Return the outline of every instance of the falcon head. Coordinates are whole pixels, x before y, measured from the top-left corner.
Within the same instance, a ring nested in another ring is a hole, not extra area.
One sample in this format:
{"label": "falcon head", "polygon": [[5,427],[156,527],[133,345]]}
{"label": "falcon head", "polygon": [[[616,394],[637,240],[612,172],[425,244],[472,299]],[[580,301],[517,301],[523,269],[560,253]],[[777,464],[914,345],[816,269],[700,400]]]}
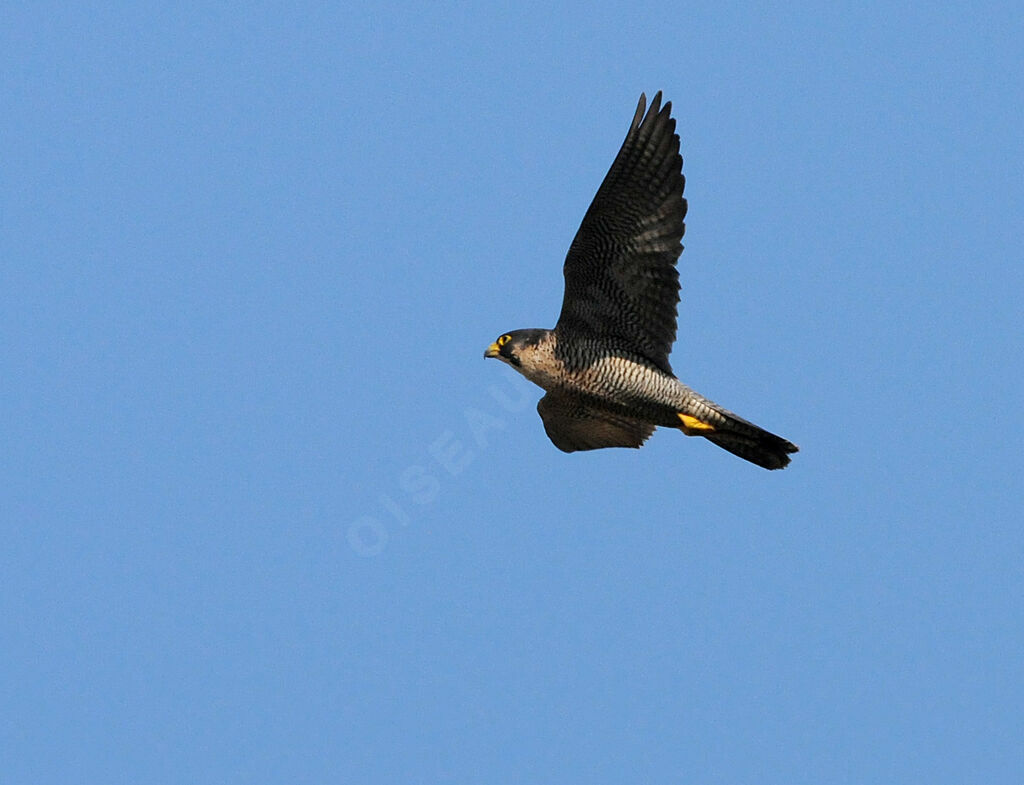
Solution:
{"label": "falcon head", "polygon": [[522,329],[503,334],[487,348],[484,354],[484,358],[496,358],[517,368],[521,367],[524,355],[529,356],[541,341],[549,335],[551,331],[542,329]]}

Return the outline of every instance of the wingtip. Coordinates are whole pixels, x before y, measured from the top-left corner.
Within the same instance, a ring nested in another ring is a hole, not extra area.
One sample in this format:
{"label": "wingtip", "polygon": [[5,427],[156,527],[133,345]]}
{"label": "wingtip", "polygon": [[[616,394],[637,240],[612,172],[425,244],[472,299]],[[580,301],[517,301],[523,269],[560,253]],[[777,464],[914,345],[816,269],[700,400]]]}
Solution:
{"label": "wingtip", "polygon": [[662,91],[659,90],[655,95],[651,102],[649,115],[658,115],[661,109]]}
{"label": "wingtip", "polygon": [[649,105],[649,110],[645,91],[641,92],[634,118],[633,124],[636,128],[643,123],[645,118],[669,118],[674,123],[674,119],[671,119],[672,101],[666,101],[662,106],[663,95],[663,91],[659,90],[655,94]]}
{"label": "wingtip", "polygon": [[646,107],[646,96],[643,91],[640,96],[635,114],[633,120],[632,127],[638,127],[644,116]]}

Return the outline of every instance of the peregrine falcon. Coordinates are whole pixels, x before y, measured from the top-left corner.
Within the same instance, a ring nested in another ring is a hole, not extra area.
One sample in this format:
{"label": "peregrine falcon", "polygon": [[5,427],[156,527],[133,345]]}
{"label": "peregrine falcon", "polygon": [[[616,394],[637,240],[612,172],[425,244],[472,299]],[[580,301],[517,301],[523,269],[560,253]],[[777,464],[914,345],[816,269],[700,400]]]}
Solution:
{"label": "peregrine falcon", "polygon": [[668,358],[676,336],[676,314],[680,286],[676,262],[681,253],[686,209],[680,145],[669,101],[662,107],[659,91],[645,115],[646,96],[642,93],[629,131],[611,167],[583,219],[564,262],[565,294],[555,329],[523,329],[504,333],[483,354],[503,361],[546,391],[537,408],[549,438],[561,451],[570,452],[611,447],[640,447],[658,426],[677,428],[689,436],[701,436],[738,456],[767,469],[784,469],[797,446],[743,419],[690,389],[674,376]]}

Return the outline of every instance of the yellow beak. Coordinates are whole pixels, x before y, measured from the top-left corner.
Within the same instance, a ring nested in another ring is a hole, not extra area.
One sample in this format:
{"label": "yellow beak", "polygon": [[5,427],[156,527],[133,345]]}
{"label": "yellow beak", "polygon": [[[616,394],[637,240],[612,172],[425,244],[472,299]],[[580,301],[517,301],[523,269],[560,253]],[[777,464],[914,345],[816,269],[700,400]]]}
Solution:
{"label": "yellow beak", "polygon": [[484,358],[494,358],[499,356],[499,348],[497,343],[492,343],[486,350],[484,354]]}

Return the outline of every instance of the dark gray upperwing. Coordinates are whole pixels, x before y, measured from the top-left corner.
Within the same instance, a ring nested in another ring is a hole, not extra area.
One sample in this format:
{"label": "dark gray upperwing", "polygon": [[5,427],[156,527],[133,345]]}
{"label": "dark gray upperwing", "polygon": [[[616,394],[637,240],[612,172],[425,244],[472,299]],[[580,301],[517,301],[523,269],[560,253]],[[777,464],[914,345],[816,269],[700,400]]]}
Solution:
{"label": "dark gray upperwing", "polygon": [[655,429],[654,425],[591,407],[579,397],[563,393],[548,392],[538,403],[537,409],[542,419],[547,434],[554,445],[564,452],[571,452],[613,447],[640,447]]}
{"label": "dark gray upperwing", "polygon": [[561,313],[555,329],[560,342],[570,343],[575,336],[608,339],[608,344],[637,352],[671,374],[668,356],[676,336],[676,312],[679,299],[679,277],[675,264],[682,250],[686,205],[679,142],[670,102],[661,107],[661,92],[657,93],[645,117],[646,97],[642,94],[628,134],[584,218],[567,255],[564,266],[565,290]]}

